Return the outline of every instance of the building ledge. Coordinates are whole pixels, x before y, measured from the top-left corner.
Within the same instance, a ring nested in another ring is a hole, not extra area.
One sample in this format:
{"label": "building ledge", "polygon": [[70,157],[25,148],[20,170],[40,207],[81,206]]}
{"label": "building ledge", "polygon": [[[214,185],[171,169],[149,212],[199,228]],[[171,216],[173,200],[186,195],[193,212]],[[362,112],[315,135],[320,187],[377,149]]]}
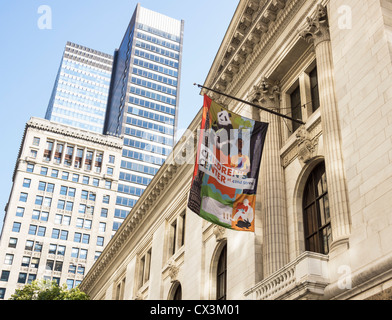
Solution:
{"label": "building ledge", "polygon": [[323,296],[325,287],[329,284],[328,273],[328,256],[312,252],[304,252],[293,261],[271,275],[257,284],[252,288],[244,293],[246,299],[259,300],[287,300],[310,299],[318,299]]}

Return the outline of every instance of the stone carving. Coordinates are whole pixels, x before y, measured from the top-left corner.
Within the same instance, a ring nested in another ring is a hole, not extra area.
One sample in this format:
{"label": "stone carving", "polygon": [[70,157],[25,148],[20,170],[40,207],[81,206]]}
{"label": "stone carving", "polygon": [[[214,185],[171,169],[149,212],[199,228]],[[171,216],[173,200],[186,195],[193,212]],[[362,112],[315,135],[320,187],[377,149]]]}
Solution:
{"label": "stone carving", "polygon": [[179,267],[175,265],[175,264],[172,260],[168,262],[169,270],[169,276],[171,279],[172,284],[175,280],[176,282],[179,271]]}
{"label": "stone carving", "polygon": [[329,26],[328,21],[327,9],[323,5],[319,4],[315,13],[312,17],[306,17],[306,24],[303,29],[299,30],[299,34],[302,38],[308,42],[314,42],[314,46],[317,46],[321,42],[328,40],[330,40]]}
{"label": "stone carving", "polygon": [[297,131],[296,135],[297,143],[297,151],[299,160],[305,163],[312,159],[315,155],[317,143],[313,140],[311,138],[309,133],[304,126],[301,126]]}
{"label": "stone carving", "polygon": [[213,230],[213,232],[216,238],[217,243],[218,242],[224,239],[225,239],[226,231],[227,230],[223,227],[216,225],[214,225]]}

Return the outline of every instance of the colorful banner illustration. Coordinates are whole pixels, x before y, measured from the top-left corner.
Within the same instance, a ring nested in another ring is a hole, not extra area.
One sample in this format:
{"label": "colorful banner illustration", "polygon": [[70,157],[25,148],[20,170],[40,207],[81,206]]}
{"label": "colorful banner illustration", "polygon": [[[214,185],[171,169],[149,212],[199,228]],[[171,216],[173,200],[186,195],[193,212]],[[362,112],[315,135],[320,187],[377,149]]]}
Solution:
{"label": "colorful banner illustration", "polygon": [[269,123],[255,121],[236,114],[221,106],[206,95],[204,95],[203,115],[199,135],[198,146],[194,171],[188,203],[189,208],[206,220],[229,229],[254,232],[255,224],[255,211],[257,184],[263,147]]}

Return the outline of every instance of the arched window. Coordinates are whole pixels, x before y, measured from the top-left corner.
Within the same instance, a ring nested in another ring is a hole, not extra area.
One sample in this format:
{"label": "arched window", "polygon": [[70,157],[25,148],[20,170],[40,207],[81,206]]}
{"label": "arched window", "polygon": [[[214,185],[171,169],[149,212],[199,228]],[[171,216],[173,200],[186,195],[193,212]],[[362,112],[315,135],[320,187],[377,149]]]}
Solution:
{"label": "arched window", "polygon": [[227,264],[227,248],[225,245],[221,252],[219,257],[217,269],[217,278],[216,276],[217,282],[217,300],[226,300],[226,292]]}
{"label": "arched window", "polygon": [[303,203],[304,226],[305,244],[306,250],[309,251],[316,252],[328,255],[330,243],[332,239],[331,234],[331,228],[328,195],[327,183],[325,171],[325,164],[323,162],[318,165],[315,168],[311,173],[308,179],[304,190]]}
{"label": "arched window", "polygon": [[181,284],[177,281],[172,288],[172,292],[169,297],[171,296],[172,297],[168,299],[171,300],[182,300],[182,289]]}

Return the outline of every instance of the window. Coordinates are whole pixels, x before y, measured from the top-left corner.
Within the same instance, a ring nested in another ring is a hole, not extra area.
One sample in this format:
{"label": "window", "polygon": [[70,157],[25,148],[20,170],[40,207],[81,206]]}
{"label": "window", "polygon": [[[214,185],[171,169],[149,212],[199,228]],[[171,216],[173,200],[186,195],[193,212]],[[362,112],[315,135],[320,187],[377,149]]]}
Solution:
{"label": "window", "polygon": [[74,240],[72,241],[80,243],[81,241],[82,234],[80,233],[75,232],[74,236]]}
{"label": "window", "polygon": [[99,232],[105,232],[106,230],[106,223],[100,222],[99,225]]}
{"label": "window", "polygon": [[86,212],[86,205],[85,204],[81,204],[80,203],[78,212],[82,214],[85,214]]}
{"label": "window", "polygon": [[22,223],[16,222],[13,223],[12,232],[20,232],[21,224]]}
{"label": "window", "polygon": [[27,273],[19,273],[18,279],[17,283],[25,284],[27,279]]}
{"label": "window", "polygon": [[94,186],[98,187],[99,185],[99,179],[97,178],[93,178],[93,186]]}
{"label": "window", "polygon": [[75,197],[76,189],[71,187],[69,187],[68,192],[68,196],[71,197]]}
{"label": "window", "polygon": [[90,235],[86,234],[83,234],[82,239],[82,243],[87,244],[89,244],[90,239]]}
{"label": "window", "polygon": [[17,207],[16,212],[16,216],[23,217],[25,209],[26,208],[21,207]]}
{"label": "window", "polygon": [[25,250],[27,250],[32,251],[33,249],[34,241],[28,240],[27,239],[25,246]]}
{"label": "window", "polygon": [[92,166],[93,153],[92,151],[88,151],[86,152],[85,165],[85,170],[91,170]]}
{"label": "window", "polygon": [[36,242],[34,246],[34,251],[37,252],[42,252],[42,243],[38,242]]}
{"label": "window", "polygon": [[5,294],[6,290],[5,288],[0,288],[0,299],[4,299]]}
{"label": "window", "polygon": [[317,71],[317,67],[316,67],[309,73],[310,83],[310,87],[312,102],[312,112],[316,111],[320,106],[319,93],[318,84]]}
{"label": "window", "polygon": [[169,246],[170,254],[171,255],[175,254],[176,250],[176,245],[177,227],[177,222],[176,220],[171,224],[170,229],[170,242]]}
{"label": "window", "polygon": [[178,283],[175,290],[173,297],[173,300],[182,300],[182,288],[180,283]]}
{"label": "window", "polygon": [[81,168],[82,164],[83,155],[84,151],[85,150],[81,149],[78,148],[76,153],[75,160],[75,165],[74,163],[75,168]]}
{"label": "window", "polygon": [[23,258],[22,256],[22,261],[21,266],[24,267],[29,267],[30,263],[30,257],[24,256]]}
{"label": "window", "polygon": [[99,237],[98,235],[97,240],[97,246],[104,246],[104,237]]}
{"label": "window", "polygon": [[51,237],[55,239],[59,239],[60,230],[58,229],[53,228],[52,230],[52,234]]}
{"label": "window", "polygon": [[149,279],[150,275],[151,257],[152,250],[151,248],[140,258],[139,267],[139,288],[143,286]]}
{"label": "window", "polygon": [[58,176],[59,170],[55,169],[52,169],[51,173],[51,177],[57,178]]}
{"label": "window", "polygon": [[36,280],[36,274],[29,274],[28,276],[27,283],[30,284],[32,283],[32,281]]}
{"label": "window", "polygon": [[79,182],[79,174],[73,174],[72,179],[73,182]]}
{"label": "window", "polygon": [[109,155],[109,163],[114,164],[115,162],[115,156],[113,155]]}
{"label": "window", "polygon": [[67,289],[70,290],[74,287],[74,280],[72,279],[67,279],[66,281]]}
{"label": "window", "polygon": [[63,263],[62,261],[55,261],[54,270],[55,271],[60,272],[62,271]]}
{"label": "window", "polygon": [[85,267],[81,265],[78,265],[77,272],[79,274],[84,275],[85,271]]}
{"label": "window", "polygon": [[10,273],[10,271],[4,270],[3,270],[1,274],[0,281],[8,282],[9,277]]}
{"label": "window", "polygon": [[95,165],[94,163],[95,171],[96,173],[100,173],[102,168],[102,164],[103,154],[101,153],[97,153],[95,159]]}
{"label": "window", "polygon": [[16,248],[18,239],[16,238],[10,238],[9,241],[8,247],[11,248]]}
{"label": "window", "polygon": [[68,211],[72,211],[73,209],[73,202],[67,201],[66,203],[65,210]]}
{"label": "window", "polygon": [[67,146],[65,155],[64,160],[64,165],[69,166],[71,166],[72,162],[73,153],[74,151],[74,147],[70,146]]}
{"label": "window", "polygon": [[64,180],[68,180],[69,176],[69,173],[67,172],[63,172],[62,175],[62,179]]}
{"label": "window", "polygon": [[67,195],[68,189],[69,188],[65,186],[61,186],[60,191],[60,195]]}
{"label": "window", "polygon": [[37,157],[37,150],[35,150],[31,149],[30,152],[30,157],[36,159]]}
{"label": "window", "polygon": [[96,199],[96,194],[92,192],[90,192],[89,195],[89,200],[91,201],[95,201]]}
{"label": "window", "polygon": [[36,137],[34,137],[33,140],[33,145],[35,146],[39,146],[40,142],[40,138]]}
{"label": "window", "polygon": [[181,214],[171,223],[169,233],[169,257],[177,252],[178,248],[179,249],[184,245],[185,239],[185,211]]}
{"label": "window", "polygon": [[23,183],[23,187],[28,188],[30,188],[31,180],[32,179],[24,178]]}
{"label": "window", "polygon": [[43,206],[46,207],[51,207],[52,198],[46,197],[45,197],[43,202]]}
{"label": "window", "polygon": [[103,203],[108,204],[109,204],[110,198],[110,196],[108,195],[104,195],[103,198]]}
{"label": "window", "polygon": [[34,172],[34,164],[27,164],[27,170],[25,171],[30,172]]}
{"label": "window", "polygon": [[101,217],[105,217],[106,218],[108,213],[108,209],[106,208],[101,208]]}
{"label": "window", "polygon": [[87,259],[87,255],[88,251],[87,249],[80,249],[80,251],[79,258],[82,259]]}
{"label": "window", "polygon": [[43,196],[36,196],[35,203],[35,205],[42,205],[43,201]]}
{"label": "window", "polygon": [[53,142],[51,141],[47,141],[46,144],[46,149],[44,151],[43,160],[46,161],[50,161],[52,153],[53,147]]}
{"label": "window", "polygon": [[76,274],[76,265],[72,264],[69,265],[68,273],[75,274]]}
{"label": "window", "polygon": [[111,181],[105,181],[105,188],[107,189],[111,189],[112,184]]}
{"label": "window", "polygon": [[221,252],[218,260],[216,284],[217,286],[217,295],[216,299],[219,300],[226,300],[226,292],[227,270],[227,249],[226,245],[225,245]]}
{"label": "window", "polygon": [[65,201],[63,200],[58,200],[57,209],[64,210],[65,206]]}
{"label": "window", "polygon": [[46,192],[51,193],[55,192],[54,191],[54,184],[50,183],[47,183]]}
{"label": "window", "polygon": [[113,173],[114,169],[112,167],[108,167],[107,170],[107,174],[111,176],[113,175]]}
{"label": "window", "polygon": [[54,161],[56,164],[60,164],[61,163],[62,153],[63,155],[64,146],[63,144],[57,143],[55,152],[54,157]]}
{"label": "window", "polygon": [[52,271],[54,266],[54,260],[49,260],[49,258],[46,262],[46,268],[44,269]]}
{"label": "window", "polygon": [[[291,117],[298,120],[302,120],[301,100],[300,91],[300,86],[298,85],[291,94],[290,96],[291,108]],[[299,128],[300,124],[296,122],[292,121],[292,124],[293,132]]]}
{"label": "window", "polygon": [[38,190],[41,191],[45,191],[46,187],[46,183],[41,181],[39,183]]}
{"label": "window", "polygon": [[48,253],[51,254],[56,254],[57,249],[57,245],[55,244],[50,244],[49,247]]}
{"label": "window", "polygon": [[61,230],[60,235],[60,239],[63,240],[67,240],[68,238],[68,231],[65,230]]}
{"label": "window", "polygon": [[8,265],[12,265],[14,256],[13,254],[6,254],[5,257],[4,264]]}
{"label": "window", "polygon": [[32,235],[36,235],[37,230],[37,226],[35,225],[30,225],[29,227],[28,234]]}
{"label": "window", "polygon": [[304,190],[303,203],[304,226],[305,246],[307,251],[317,252],[324,254],[328,254],[330,245],[332,239],[330,217],[328,196],[327,183],[325,171],[325,163],[320,163],[312,172],[309,177]]}
{"label": "window", "polygon": [[46,167],[41,167],[41,169],[40,174],[46,176],[48,172],[48,168]]}
{"label": "window", "polygon": [[88,198],[88,191],[84,190],[82,190],[81,195],[81,199],[87,200]]}
{"label": "window", "polygon": [[27,202],[28,194],[26,193],[22,193],[24,192],[20,193],[20,196],[19,201],[22,202]]}
{"label": "window", "polygon": [[33,257],[32,259],[31,257],[31,261],[30,266],[32,268],[38,268],[39,263],[40,259],[38,258]]}
{"label": "window", "polygon": [[83,178],[82,183],[85,184],[89,184],[89,177],[87,176],[83,176]]}

